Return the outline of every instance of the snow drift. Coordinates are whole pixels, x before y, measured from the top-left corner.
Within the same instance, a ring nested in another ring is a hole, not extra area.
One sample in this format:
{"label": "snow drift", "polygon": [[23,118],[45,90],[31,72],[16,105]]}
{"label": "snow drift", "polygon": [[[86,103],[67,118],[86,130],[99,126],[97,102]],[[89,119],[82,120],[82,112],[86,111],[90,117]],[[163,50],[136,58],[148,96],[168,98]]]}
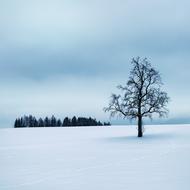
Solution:
{"label": "snow drift", "polygon": [[137,131],[135,126],[120,127],[122,126],[102,127],[61,128],[35,128],[13,129],[0,129],[0,189],[3,190],[67,190],[105,190],[157,190],[164,189],[180,190],[178,189],[190,190],[190,125],[174,125],[172,126],[147,126],[144,138],[136,138]]}

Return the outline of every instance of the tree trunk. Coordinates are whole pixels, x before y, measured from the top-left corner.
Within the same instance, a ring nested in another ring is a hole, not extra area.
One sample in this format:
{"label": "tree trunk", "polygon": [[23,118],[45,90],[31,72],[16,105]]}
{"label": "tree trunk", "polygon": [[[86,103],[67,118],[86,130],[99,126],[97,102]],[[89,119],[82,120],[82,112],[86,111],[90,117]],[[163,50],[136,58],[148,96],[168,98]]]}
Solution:
{"label": "tree trunk", "polygon": [[142,125],[142,116],[139,116],[138,119],[138,137],[142,137],[143,136]]}

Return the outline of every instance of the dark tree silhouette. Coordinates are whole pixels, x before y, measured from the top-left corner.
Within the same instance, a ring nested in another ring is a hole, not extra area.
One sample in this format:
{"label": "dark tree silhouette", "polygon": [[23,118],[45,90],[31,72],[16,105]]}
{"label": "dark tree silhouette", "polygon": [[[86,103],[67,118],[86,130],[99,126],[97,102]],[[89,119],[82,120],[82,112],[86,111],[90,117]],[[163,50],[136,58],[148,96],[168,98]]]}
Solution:
{"label": "dark tree silhouette", "polygon": [[44,120],[44,124],[46,127],[50,127],[51,126],[51,122],[49,118],[47,117],[46,116]]}
{"label": "dark tree silhouette", "polygon": [[70,126],[71,124],[71,122],[69,118],[68,117],[65,117],[64,121],[63,119],[63,126]]}
{"label": "dark tree silhouette", "polygon": [[118,85],[118,89],[122,91],[121,95],[112,94],[110,103],[108,107],[104,108],[104,112],[110,112],[110,116],[114,116],[117,115],[122,116],[125,118],[134,119],[138,119],[138,137],[143,137],[142,121],[143,117],[148,117],[152,119],[153,114],[157,114],[161,117],[166,116],[168,112],[166,108],[167,102],[168,104],[169,98],[166,92],[160,90],[160,88],[163,84],[161,80],[160,73],[151,66],[147,59],[140,59],[140,57],[136,57],[138,58],[133,58],[131,63],[133,67],[130,73],[129,79],[125,86]]}
{"label": "dark tree silhouette", "polygon": [[58,127],[62,126],[62,123],[60,119],[58,119],[57,122],[56,126],[58,126]]}
{"label": "dark tree silhouette", "polygon": [[14,124],[14,128],[18,128],[20,126],[19,119],[16,119]]}
{"label": "dark tree silhouette", "polygon": [[50,123],[52,123],[50,125],[51,127],[55,127],[57,125],[57,121],[54,115],[52,115]]}
{"label": "dark tree silhouette", "polygon": [[39,128],[40,127],[44,127],[44,122],[42,118],[39,118],[38,123]]}
{"label": "dark tree silhouette", "polygon": [[[61,119],[57,119],[53,114],[51,118],[45,117],[43,120],[42,118],[36,119],[37,118],[31,115],[28,116],[24,116],[15,120],[14,126],[15,128],[26,127],[61,127],[61,126],[65,127],[82,126],[101,126],[103,125],[100,121],[96,121],[96,119],[81,117],[78,118],[75,116],[71,119],[67,117],[66,116],[62,123]],[[109,122],[108,123],[104,123],[104,125],[112,125]]]}
{"label": "dark tree silhouette", "polygon": [[72,122],[72,126],[77,126],[77,120],[76,116],[74,116],[71,121]]}

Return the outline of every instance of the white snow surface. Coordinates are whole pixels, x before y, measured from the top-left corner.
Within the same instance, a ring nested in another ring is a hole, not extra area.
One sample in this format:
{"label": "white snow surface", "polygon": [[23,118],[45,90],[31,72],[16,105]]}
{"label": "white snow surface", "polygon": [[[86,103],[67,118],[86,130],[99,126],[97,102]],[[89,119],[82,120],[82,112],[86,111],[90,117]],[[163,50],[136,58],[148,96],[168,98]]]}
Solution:
{"label": "white snow surface", "polygon": [[190,190],[190,125],[166,125],[164,126],[146,126],[145,134],[143,138],[136,138],[137,132],[135,126],[90,127],[60,128],[33,128],[11,129],[0,129],[0,190],[97,190],[167,190]]}

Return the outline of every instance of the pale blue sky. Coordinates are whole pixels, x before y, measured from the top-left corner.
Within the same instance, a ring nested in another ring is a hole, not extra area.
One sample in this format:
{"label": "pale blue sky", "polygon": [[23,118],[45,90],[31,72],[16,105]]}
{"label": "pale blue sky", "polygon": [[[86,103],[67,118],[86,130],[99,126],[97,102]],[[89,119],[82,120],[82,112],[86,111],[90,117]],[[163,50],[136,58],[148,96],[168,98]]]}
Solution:
{"label": "pale blue sky", "polygon": [[188,117],[190,118],[190,100],[189,96],[190,92],[189,86],[190,80],[190,52],[190,14],[189,9],[190,5],[190,1],[186,0],[176,1],[178,0],[120,0],[116,1],[112,0],[24,0],[0,0],[0,85],[1,89],[0,102],[0,126],[11,126],[15,118],[24,114],[33,114],[37,116],[44,116],[54,114],[58,117],[73,116],[92,116],[102,120],[108,120],[110,116],[102,111],[102,108],[107,105],[111,93],[118,90],[114,87],[120,84],[124,84],[127,80],[129,75],[131,58],[136,56],[147,57],[156,68],[161,72],[163,80],[165,84],[164,88],[172,99],[169,106],[170,112],[168,120],[178,120],[186,122]]}

